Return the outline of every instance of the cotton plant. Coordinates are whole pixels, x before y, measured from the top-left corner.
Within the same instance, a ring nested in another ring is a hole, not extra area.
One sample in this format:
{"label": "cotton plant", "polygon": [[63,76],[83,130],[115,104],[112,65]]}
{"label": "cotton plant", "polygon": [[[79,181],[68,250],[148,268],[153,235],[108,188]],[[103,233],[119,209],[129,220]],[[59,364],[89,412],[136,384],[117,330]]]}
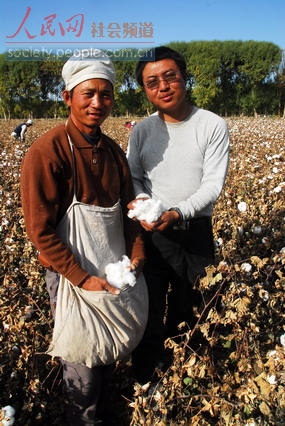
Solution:
{"label": "cotton plant", "polygon": [[259,226],[255,226],[253,229],[253,233],[257,235],[260,235],[262,232],[262,228]]}
{"label": "cotton plant", "polygon": [[270,357],[274,359],[274,361],[278,361],[279,359],[278,355],[276,350],[273,350],[269,351],[267,355],[269,359]]}
{"label": "cotton plant", "polygon": [[252,269],[252,265],[248,263],[246,263],[246,262],[241,265],[241,270],[249,274],[250,274],[250,273]]}
{"label": "cotton plant", "polygon": [[223,244],[223,239],[222,238],[218,238],[215,242],[216,247],[222,246]]}
{"label": "cotton plant", "polygon": [[239,202],[237,207],[240,212],[246,212],[247,208],[247,206],[246,202]]}
{"label": "cotton plant", "polygon": [[267,378],[267,382],[272,385],[275,385],[277,383],[276,378],[276,376],[274,375],[268,375]]}
{"label": "cotton plant", "polygon": [[157,221],[160,216],[165,209],[164,208],[160,200],[151,199],[147,199],[143,200],[139,199],[134,202],[134,209],[129,210],[128,215],[128,217],[146,221],[146,222],[151,223]]}
{"label": "cotton plant", "polygon": [[261,297],[264,301],[268,301],[269,299],[269,294],[267,290],[262,289],[259,292],[260,299]]}
{"label": "cotton plant", "polygon": [[127,255],[123,255],[121,260],[115,263],[110,263],[106,265],[105,270],[106,278],[107,282],[117,288],[121,289],[125,286],[128,285],[132,287],[135,285],[136,281],[135,273],[130,270],[131,262]]}
{"label": "cotton plant", "polygon": [[3,426],[9,426],[14,424],[15,420],[14,415],[15,417],[15,409],[11,406],[10,405],[3,407],[0,411],[0,424]]}
{"label": "cotton plant", "polygon": [[238,233],[241,237],[244,233],[244,230],[242,226],[238,226],[237,231],[238,229]]}
{"label": "cotton plant", "polygon": [[[257,356],[263,363],[261,381],[254,386],[246,386],[244,380],[248,375],[243,363],[235,364],[240,384],[229,373],[227,361],[231,354],[238,353],[235,346],[223,352],[219,361],[219,370],[226,379],[232,397],[229,401],[235,403],[241,393],[248,392],[245,396],[253,399],[254,411],[245,413],[243,405],[235,404],[231,405],[236,424],[256,426],[266,417],[258,410],[264,400],[273,413],[282,412],[282,374],[285,346],[285,332],[281,320],[283,312],[280,300],[282,278],[274,272],[282,271],[285,246],[275,232],[280,232],[284,223],[279,214],[285,188],[285,181],[282,173],[285,157],[284,136],[284,119],[269,119],[267,124],[260,117],[257,121],[243,117],[232,120],[236,127],[232,133],[232,152],[225,197],[221,196],[216,204],[214,227],[215,239],[223,238],[222,252],[219,257],[228,261],[219,263],[217,271],[222,274],[223,291],[222,310],[218,313],[222,321],[233,327],[233,333],[240,333],[246,315],[249,325],[247,332],[248,341],[241,341],[240,350],[250,341],[246,349],[248,354],[246,362],[253,375]],[[37,316],[32,317],[34,322],[21,328],[21,333],[27,344],[26,356],[21,358],[21,367],[18,362],[18,355],[21,351],[18,342],[18,327],[14,327],[31,309],[26,305],[11,312],[11,306],[17,306],[19,295],[17,282],[23,282],[23,291],[28,296],[31,288],[42,282],[38,265],[35,261],[36,251],[27,239],[20,213],[18,197],[19,193],[18,180],[19,162],[18,157],[22,157],[29,145],[18,144],[22,154],[19,156],[9,138],[4,139],[9,127],[3,120],[1,130],[1,141],[0,164],[5,172],[0,187],[1,206],[0,225],[2,229],[2,251],[5,274],[5,285],[1,285],[1,337],[7,350],[3,352],[3,374],[5,378],[2,394],[9,395],[10,401],[3,402],[3,406],[15,400],[18,387],[22,388],[23,404],[29,403],[31,389],[34,389],[34,378],[29,368],[29,361],[33,347],[30,330],[39,320]],[[169,404],[174,404],[177,423],[189,420],[198,412],[190,407],[187,420],[183,398],[186,382],[189,390],[193,379],[199,384],[201,369],[205,372],[204,387],[210,407],[216,406],[215,396],[223,393],[223,385],[212,371],[205,352],[201,351],[201,356],[188,370],[191,375],[182,387],[177,386]],[[153,424],[158,420],[160,412],[152,410],[155,393],[148,382],[134,399],[134,413],[144,412],[146,422]],[[17,411],[14,417],[3,420],[3,412],[0,406],[0,425],[15,424],[26,425],[26,410]],[[108,123],[108,134],[125,147],[126,128]],[[159,392],[168,394],[171,381],[177,370],[170,369]],[[46,409],[39,407],[43,425],[48,423],[47,416],[53,406],[48,402]],[[267,324],[267,345],[258,345],[263,325]],[[265,265],[258,267],[249,259],[254,255],[258,256],[262,262],[265,257],[269,258]],[[41,119],[37,125],[38,137],[49,129]],[[180,358],[184,353],[177,352],[177,364],[173,363],[173,368],[185,368]],[[251,302],[245,315],[237,312],[247,301]],[[38,337],[40,346],[46,346],[47,332]],[[203,416],[208,412],[202,411],[197,417],[197,424],[203,424]],[[41,300],[41,292],[36,292],[33,297],[37,303]],[[221,416],[222,409],[217,408],[217,416]],[[262,227],[260,235],[254,227]],[[229,275],[234,276],[228,281],[223,279]],[[214,387],[218,387],[214,396],[211,391]],[[160,398],[161,410],[166,408]],[[243,262],[248,262],[248,266],[240,267]],[[218,339],[218,346],[226,342]],[[274,173],[273,167],[278,168],[278,173]],[[265,393],[260,392],[261,386],[265,389]],[[238,207],[239,202],[246,203],[240,205],[242,212]],[[248,156],[251,161],[243,161]],[[229,228],[233,232],[225,234]],[[228,314],[233,310],[233,318]],[[54,365],[48,364],[50,371]],[[269,353],[264,352],[268,345]],[[230,226],[225,222],[228,217]],[[271,390],[269,398],[266,392]],[[253,304],[257,309],[250,309]],[[61,416],[61,409],[56,415]],[[186,352],[185,361],[189,358]],[[233,308],[229,307],[233,300]],[[271,157],[269,162],[266,155]]]}
{"label": "cotton plant", "polygon": [[273,190],[273,192],[278,193],[280,193],[285,185],[285,182],[280,182],[278,186],[276,186]]}

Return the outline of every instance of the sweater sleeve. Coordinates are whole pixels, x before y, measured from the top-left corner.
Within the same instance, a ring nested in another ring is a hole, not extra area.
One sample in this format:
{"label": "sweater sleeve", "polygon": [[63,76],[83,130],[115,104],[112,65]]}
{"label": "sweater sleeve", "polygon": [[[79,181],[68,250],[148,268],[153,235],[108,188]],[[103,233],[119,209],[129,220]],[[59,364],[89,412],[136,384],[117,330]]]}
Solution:
{"label": "sweater sleeve", "polygon": [[146,190],[144,186],[144,170],[142,165],[139,151],[138,146],[138,139],[139,135],[135,127],[131,133],[128,144],[127,155],[128,162],[131,172],[134,186],[135,198],[150,197],[150,195],[146,193]]}
{"label": "sweater sleeve", "polygon": [[75,285],[79,284],[90,275],[80,267],[71,251],[59,238],[56,233],[56,229],[60,205],[60,199],[58,183],[62,177],[62,168],[52,160],[48,156],[42,149],[32,146],[26,155],[22,163],[21,174],[21,193],[22,203],[27,233],[36,248],[39,252],[39,259],[43,265],[63,275]]}
{"label": "sweater sleeve", "polygon": [[184,221],[192,217],[198,216],[203,209],[216,201],[222,190],[226,177],[229,159],[229,137],[227,125],[225,121],[222,119],[218,121],[206,146],[203,165],[203,175],[200,186],[197,191],[190,196],[187,200],[182,200],[176,206],[181,210]]}

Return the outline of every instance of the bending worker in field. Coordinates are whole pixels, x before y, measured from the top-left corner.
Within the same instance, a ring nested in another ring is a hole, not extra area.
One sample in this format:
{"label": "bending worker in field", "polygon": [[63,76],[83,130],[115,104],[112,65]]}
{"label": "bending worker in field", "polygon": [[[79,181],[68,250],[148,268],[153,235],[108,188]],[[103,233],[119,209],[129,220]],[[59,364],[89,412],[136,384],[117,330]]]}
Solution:
{"label": "bending worker in field", "polygon": [[[165,210],[157,221],[149,224],[145,221],[139,221],[145,232],[146,263],[143,271],[149,291],[149,322],[143,339],[133,355],[134,372],[138,380],[144,382],[150,379],[156,365],[163,361],[163,342],[166,337],[179,335],[178,324],[185,321],[191,326],[193,319],[193,284],[198,277],[204,274],[204,268],[213,262],[214,251],[211,218],[214,204],[222,189],[227,172],[229,151],[229,139],[227,126],[224,120],[213,113],[196,107],[190,104],[186,97],[186,64],[182,56],[168,47],[162,46],[154,49],[154,60],[140,61],[136,68],[136,79],[144,89],[149,101],[157,108],[156,112],[135,126],[130,136],[127,156],[135,187],[136,199],[152,198],[161,201]],[[135,200],[129,204],[130,210],[134,208]],[[167,298],[167,316],[164,324]],[[169,282],[172,288],[168,294]]]}
{"label": "bending worker in field", "polygon": [[29,119],[24,123],[22,123],[15,128],[11,134],[11,138],[12,137],[15,139],[20,139],[21,142],[25,141],[25,138],[28,127],[32,126],[33,124],[32,120],[30,119]]}
{"label": "bending worker in field", "polygon": [[[144,260],[144,248],[139,226],[127,217],[127,205],[134,197],[132,180],[125,154],[115,142],[101,132],[100,127],[111,111],[114,100],[115,69],[110,59],[97,49],[91,49],[89,56],[84,49],[81,56],[71,57],[63,67],[62,73],[66,87],[62,94],[65,102],[70,107],[70,114],[66,123],[53,128],[33,143],[22,164],[21,185],[22,201],[27,232],[39,253],[39,260],[47,268],[46,281],[55,318],[55,329],[60,331],[53,339],[53,349],[48,352],[61,357],[64,384],[69,406],[67,410],[68,424],[77,426],[104,424],[104,418],[111,410],[106,404],[108,397],[107,387],[117,354],[117,347],[129,344],[129,333],[140,334],[140,329],[133,331],[129,323],[132,314],[125,310],[124,296],[131,305],[133,295],[143,286],[138,286],[139,276]],[[119,260],[124,253],[130,258],[130,269],[136,272],[138,282],[133,289],[121,291],[108,283],[104,275],[105,264]],[[138,301],[147,316],[147,296],[146,287]],[[115,319],[116,309],[123,309],[122,318]],[[100,318],[101,308],[108,311]],[[66,311],[66,316],[60,321],[60,315]],[[112,316],[111,324],[104,321]],[[116,338],[118,346],[111,346]],[[107,337],[111,343],[105,344]],[[97,303],[100,309],[96,311]],[[92,327],[86,330],[92,322]]]}

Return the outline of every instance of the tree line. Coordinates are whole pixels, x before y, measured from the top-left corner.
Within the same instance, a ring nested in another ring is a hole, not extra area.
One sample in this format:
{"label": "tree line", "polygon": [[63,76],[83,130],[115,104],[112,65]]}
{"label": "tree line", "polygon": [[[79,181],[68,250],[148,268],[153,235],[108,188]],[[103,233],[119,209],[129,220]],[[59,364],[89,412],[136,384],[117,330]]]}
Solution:
{"label": "tree line", "polygon": [[[194,41],[192,42],[170,42],[168,46],[180,52],[186,60],[187,66],[187,85],[189,99],[196,105],[202,108],[208,109],[223,116],[238,115],[277,115],[284,116],[285,92],[285,71],[284,56],[279,46],[270,42],[244,41]],[[4,52],[0,57],[0,117],[5,118],[36,117],[64,117],[68,115],[68,110],[61,98],[63,87],[61,72],[63,62],[51,57],[36,61],[8,60]],[[148,102],[143,90],[137,85],[134,77],[136,62],[129,60],[114,61],[117,77],[115,88],[115,103],[112,115],[120,116],[145,115],[153,112],[153,108]]]}

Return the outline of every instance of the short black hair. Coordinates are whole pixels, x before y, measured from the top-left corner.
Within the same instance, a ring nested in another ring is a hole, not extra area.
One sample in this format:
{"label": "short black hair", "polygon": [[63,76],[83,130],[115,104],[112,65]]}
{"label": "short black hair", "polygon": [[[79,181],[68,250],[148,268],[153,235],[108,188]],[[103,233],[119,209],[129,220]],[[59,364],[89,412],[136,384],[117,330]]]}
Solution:
{"label": "short black hair", "polygon": [[136,79],[139,85],[143,86],[142,74],[145,66],[148,62],[154,62],[159,61],[165,59],[172,59],[177,65],[185,81],[186,81],[187,77],[186,67],[186,63],[183,57],[176,51],[168,47],[164,46],[160,46],[153,49],[152,54],[153,52],[153,58],[148,60],[139,61],[137,64],[135,74]]}

